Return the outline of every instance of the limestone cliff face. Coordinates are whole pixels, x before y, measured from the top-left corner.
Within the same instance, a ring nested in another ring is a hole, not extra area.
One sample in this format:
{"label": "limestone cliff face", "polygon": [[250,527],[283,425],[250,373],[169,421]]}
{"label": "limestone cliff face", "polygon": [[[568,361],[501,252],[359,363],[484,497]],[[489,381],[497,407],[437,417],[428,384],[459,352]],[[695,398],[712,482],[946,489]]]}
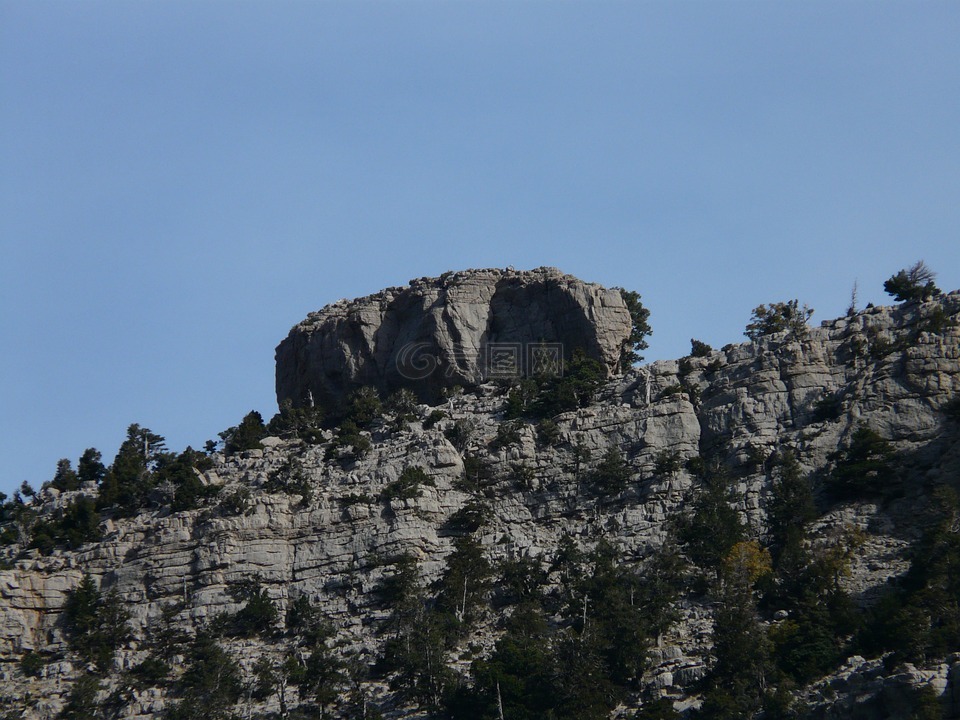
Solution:
{"label": "limestone cliff face", "polygon": [[[265,450],[216,457],[203,482],[224,486],[221,497],[242,486],[252,492],[245,510],[215,505],[188,512],[150,511],[133,518],[105,521],[105,539],[72,552],[57,550],[50,556],[7,550],[11,568],[0,571],[0,693],[27,718],[47,717],[63,705],[70,680],[83,670],[66,650],[59,618],[65,595],[86,572],[119,592],[131,614],[134,639],[119,651],[119,668],[130,668],[146,656],[140,641],[155,627],[164,605],[182,603],[175,622],[191,635],[219,612],[238,609],[227,590],[238,581],[258,576],[282,612],[296,598],[306,594],[332,620],[342,645],[372,658],[384,640],[373,630],[385,614],[372,593],[398,554],[412,553],[427,581],[438,577],[455,537],[449,519],[475,498],[461,483],[466,455],[489,463],[491,519],[478,536],[490,559],[531,558],[548,572],[562,535],[587,548],[604,537],[640,564],[667,536],[668,522],[684,511],[695,483],[686,469],[658,473],[657,460],[669,451],[686,460],[708,452],[737,471],[736,507],[762,538],[770,479],[762,461],[775,449],[792,448],[810,473],[821,471],[858,426],[865,423],[891,441],[917,475],[932,481],[960,472],[957,432],[941,411],[960,391],[960,293],[926,304],[873,309],[811,329],[805,338],[775,336],[714,351],[707,357],[653,363],[609,380],[593,405],[558,416],[559,439],[549,447],[538,441],[533,425],[522,422],[516,443],[495,444],[506,398],[492,383],[442,404],[446,417],[434,426],[424,422],[434,408],[423,405],[414,421],[400,428],[388,421],[372,427],[370,453],[349,464],[325,459],[325,446],[269,438]],[[433,281],[321,311],[312,324],[298,325],[278,350],[278,396],[300,399],[303,391],[335,394],[331,362],[344,360],[350,383],[371,380],[389,389],[391,355],[401,343],[426,338],[442,349],[462,342],[479,349],[487,338],[536,339],[552,327],[550,338],[579,338],[612,369],[629,322],[618,296],[553,275],[479,273],[452,278],[444,287]],[[885,506],[860,501],[836,506],[814,523],[814,537],[825,540],[856,528],[864,538],[843,581],[862,602],[908,567],[903,523],[925,500],[926,484],[917,481],[898,502]],[[679,607],[680,618],[652,652],[645,687],[688,707],[694,686],[710,665],[711,608],[706,599],[688,598]],[[960,710],[960,662],[950,658],[913,676],[886,678],[876,664],[852,662],[840,675],[853,688],[929,685]],[[595,502],[583,495],[574,446],[590,449],[594,463],[612,446],[620,450],[630,466],[630,486],[613,502]],[[434,483],[418,498],[383,501],[377,496],[409,466],[424,467]],[[282,642],[225,641],[248,675],[259,657],[283,655]],[[167,700],[162,690],[143,690],[124,707],[123,717],[157,718]],[[271,478],[294,467],[310,482],[312,499],[269,491]],[[30,648],[56,657],[37,679],[24,679],[15,661]],[[537,325],[502,325],[518,314],[497,309],[512,293],[531,302]],[[369,684],[370,695],[400,718],[426,717],[415,708],[396,703],[384,685]],[[828,707],[838,679],[811,690],[810,702]],[[489,649],[497,630],[490,624],[469,641]],[[570,298],[568,314],[558,316],[546,297]],[[41,512],[66,500],[44,491]],[[277,711],[275,699],[254,703],[257,712]],[[461,379],[477,379],[476,368],[456,366]],[[522,486],[515,479],[518,465],[531,471]],[[461,431],[455,444],[448,438],[455,423]],[[955,323],[930,324],[940,313]],[[824,717],[855,717],[837,710]]]}
{"label": "limestone cliff face", "polygon": [[521,370],[530,361],[529,350],[542,343],[560,344],[567,359],[579,348],[601,363],[606,372],[614,374],[631,330],[631,318],[618,291],[582,282],[551,267],[531,271],[474,270],[415,280],[405,287],[391,289],[349,302],[344,300],[311,314],[293,329],[276,350],[276,384],[278,403],[288,400],[298,407],[313,401],[325,406],[336,406],[346,393],[365,385],[387,392],[403,387],[412,389],[425,401],[436,401],[444,387],[474,387],[490,375],[490,352],[499,344],[516,347]]}

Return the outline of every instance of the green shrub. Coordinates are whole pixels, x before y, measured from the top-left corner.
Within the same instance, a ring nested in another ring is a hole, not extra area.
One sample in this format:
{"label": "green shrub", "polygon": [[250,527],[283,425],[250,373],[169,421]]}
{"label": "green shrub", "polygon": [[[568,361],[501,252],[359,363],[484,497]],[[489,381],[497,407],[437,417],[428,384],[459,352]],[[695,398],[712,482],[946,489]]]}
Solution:
{"label": "green shrub", "polygon": [[355,423],[360,428],[367,428],[376,420],[381,418],[383,414],[383,406],[379,394],[375,388],[368,386],[364,386],[352,393],[348,399],[347,418]]}
{"label": "green shrub", "polygon": [[898,349],[897,345],[886,338],[878,335],[872,338],[869,344],[869,353],[872,358],[877,359],[881,359]]}
{"label": "green shrub", "polygon": [[138,687],[143,688],[156,687],[164,683],[169,677],[171,673],[171,668],[169,664],[158,658],[150,655],[130,670],[130,674]]}
{"label": "green shrub", "polygon": [[843,392],[839,391],[835,393],[826,393],[814,403],[813,414],[813,418],[815,422],[825,422],[835,420],[839,418],[843,409]]}
{"label": "green shrub", "polygon": [[492,515],[489,506],[481,500],[473,499],[453,514],[447,522],[447,530],[458,533],[472,533],[487,525]]}
{"label": "green shrub", "polygon": [[287,458],[281,467],[270,472],[265,487],[272,492],[279,492],[301,496],[301,505],[309,505],[313,497],[313,488],[307,474],[299,460],[295,458]]}
{"label": "green shrub", "polygon": [[658,452],[654,459],[655,463],[654,471],[657,476],[662,477],[667,477],[671,476],[680,470],[684,465],[679,451],[675,450],[665,450]]}
{"label": "green shrub", "polygon": [[216,496],[222,487],[215,485],[206,485],[201,481],[199,473],[212,467],[212,460],[204,454],[194,450],[189,446],[179,455],[166,453],[158,459],[155,473],[157,485],[167,484],[173,487],[173,496],[171,500],[171,509],[177,512],[195,509],[205,500]]}
{"label": "green shrub", "polygon": [[446,418],[446,414],[443,410],[433,409],[423,422],[424,429],[432,429],[437,423]]}
{"label": "green shrub", "polygon": [[633,720],[680,720],[681,714],[674,709],[673,701],[667,698],[660,698],[644,703],[638,711],[633,715]]}
{"label": "green shrub", "polygon": [[252,502],[252,497],[249,488],[245,487],[240,487],[222,496],[219,505],[220,511],[226,516],[236,516],[249,514],[253,511]]}
{"label": "green shrub", "polygon": [[956,325],[956,321],[950,316],[946,312],[942,306],[938,305],[926,314],[918,324],[917,331],[941,335],[948,329]]}
{"label": "green shrub", "polygon": [[352,420],[345,420],[338,429],[335,438],[325,452],[325,460],[357,460],[367,456],[372,446],[369,438],[362,434],[357,423]]}
{"label": "green shrub", "polygon": [[91,720],[102,717],[96,700],[100,689],[100,680],[94,675],[81,675],[72,685],[66,704],[58,716],[58,720]]}
{"label": "green shrub", "polygon": [[265,638],[276,634],[279,617],[279,613],[276,606],[258,578],[237,582],[229,588],[229,592],[233,600],[245,603],[233,616],[226,619],[224,630],[229,634],[241,637],[253,637],[258,635]]}
{"label": "green shrub", "polygon": [[496,437],[492,445],[497,448],[505,448],[520,443],[522,438],[521,432],[522,424],[516,420],[503,422],[498,424]]}
{"label": "green shrub", "polygon": [[422,468],[415,466],[406,467],[398,479],[388,484],[380,494],[379,499],[384,502],[395,500],[405,500],[419,497],[423,494],[422,487],[426,486],[435,487],[435,482]]}
{"label": "green shrub", "polygon": [[566,374],[561,377],[548,378],[541,386],[541,391],[533,407],[533,414],[538,417],[550,417],[586,406],[593,402],[594,396],[603,383],[603,370],[599,362],[587,356],[583,350],[578,348],[574,352],[568,366]]}
{"label": "green shrub", "polygon": [[623,491],[628,485],[631,475],[631,469],[624,459],[619,449],[615,447],[610,447],[592,473],[591,481],[594,488],[600,495],[615,495]]}
{"label": "green shrub", "polygon": [[301,439],[311,444],[319,444],[322,440],[321,426],[324,418],[323,410],[319,406],[309,405],[302,407],[294,407],[292,401],[288,398],[281,402],[279,412],[274,415],[266,426],[266,433],[270,435],[285,438],[296,438]]}
{"label": "green shrub", "polygon": [[514,463],[511,467],[512,474],[515,485],[522,490],[528,490],[532,489],[534,480],[536,476],[536,472],[534,468],[524,463]]}
{"label": "green shrub", "polygon": [[342,507],[348,507],[360,504],[372,504],[377,502],[378,498],[365,493],[350,493],[338,499]]}
{"label": "green shrub", "polygon": [[511,389],[508,395],[505,413],[506,419],[518,419],[533,413],[534,405],[541,391],[540,383],[532,378],[523,378]]}
{"label": "green shrub", "polygon": [[536,425],[537,437],[542,444],[549,447],[557,444],[560,439],[560,429],[556,422],[546,417]]}
{"label": "green shrub", "polygon": [[402,388],[392,393],[387,399],[385,404],[387,409],[396,415],[398,420],[410,421],[415,418],[418,405],[417,397],[412,391],[406,388]]}
{"label": "green shrub", "polygon": [[828,481],[828,488],[834,496],[840,499],[855,499],[865,496],[890,493],[896,478],[894,463],[896,453],[891,444],[876,432],[862,424],[853,434],[847,447],[832,454],[830,458],[836,462]]}
{"label": "green shrub", "polygon": [[29,650],[21,656],[20,663],[21,670],[26,677],[31,677],[35,678],[39,677],[42,670],[46,663],[42,655],[32,650]]}
{"label": "green shrub", "polygon": [[673,384],[664,388],[659,394],[658,399],[664,399],[675,395],[684,394],[684,387],[680,384]]}
{"label": "green shrub", "polygon": [[475,455],[468,455],[463,458],[464,473],[462,478],[457,484],[458,489],[472,493],[485,493],[489,490],[493,476],[491,464],[486,458]]}
{"label": "green shrub", "polygon": [[713,348],[708,344],[696,339],[691,339],[691,357],[707,357],[713,352]]}
{"label": "green shrub", "polygon": [[470,440],[471,430],[470,425],[464,421],[458,419],[444,430],[444,436],[457,450],[462,451],[466,448]]}
{"label": "green shrub", "polygon": [[798,300],[794,299],[786,302],[781,302],[758,306],[752,311],[750,323],[746,327],[745,334],[751,341],[756,341],[765,336],[788,331],[792,337],[805,338],[808,329],[807,322],[814,312],[805,305],[800,309]]}

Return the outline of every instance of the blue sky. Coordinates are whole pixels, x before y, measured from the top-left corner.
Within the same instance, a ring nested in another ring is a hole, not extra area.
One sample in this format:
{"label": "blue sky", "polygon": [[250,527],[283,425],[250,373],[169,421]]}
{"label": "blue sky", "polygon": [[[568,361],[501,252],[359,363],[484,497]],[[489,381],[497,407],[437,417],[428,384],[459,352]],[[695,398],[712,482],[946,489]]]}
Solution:
{"label": "blue sky", "polygon": [[198,447],[253,409],[273,415],[273,348],[306,313],[331,302],[455,268],[553,265],[586,280],[638,290],[651,313],[650,359],[681,357],[693,336],[716,346],[739,341],[753,306],[796,297],[816,309],[815,322],[843,314],[856,279],[862,302],[886,303],[882,281],[922,257],[937,272],[943,290],[960,288],[960,9],[956,2],[236,2],[214,1],[74,2],[1,0],[0,22],[0,491],[51,479],[58,457],[76,458],[91,445],[111,460],[132,421],[165,436],[171,448]]}

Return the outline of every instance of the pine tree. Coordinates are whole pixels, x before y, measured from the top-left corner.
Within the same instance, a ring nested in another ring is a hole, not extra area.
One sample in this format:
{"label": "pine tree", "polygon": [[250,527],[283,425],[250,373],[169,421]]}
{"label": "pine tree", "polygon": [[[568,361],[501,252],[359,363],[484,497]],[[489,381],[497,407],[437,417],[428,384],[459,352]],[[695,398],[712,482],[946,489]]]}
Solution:
{"label": "pine tree", "polygon": [[884,282],[884,290],[899,302],[918,300],[925,301],[942,293],[934,282],[936,274],[921,260],[910,268],[901,270]]}

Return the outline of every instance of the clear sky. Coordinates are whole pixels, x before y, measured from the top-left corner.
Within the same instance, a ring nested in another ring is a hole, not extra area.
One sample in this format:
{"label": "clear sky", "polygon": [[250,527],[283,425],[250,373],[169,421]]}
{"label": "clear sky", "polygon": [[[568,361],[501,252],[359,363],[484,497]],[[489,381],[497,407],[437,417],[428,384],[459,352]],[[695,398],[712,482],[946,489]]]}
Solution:
{"label": "clear sky", "polygon": [[275,413],[273,349],[298,320],[327,303],[457,268],[551,265],[590,281],[638,290],[652,315],[648,360],[683,356],[692,336],[716,346],[740,341],[752,307],[795,297],[816,309],[815,321],[842,315],[858,280],[861,304],[887,302],[882,281],[921,258],[937,272],[944,291],[960,286],[960,2],[434,2],[0,1],[0,491],[51,479],[58,457],[76,458],[92,445],[110,462],[131,422],[165,436],[172,450],[201,446],[252,409]]}

